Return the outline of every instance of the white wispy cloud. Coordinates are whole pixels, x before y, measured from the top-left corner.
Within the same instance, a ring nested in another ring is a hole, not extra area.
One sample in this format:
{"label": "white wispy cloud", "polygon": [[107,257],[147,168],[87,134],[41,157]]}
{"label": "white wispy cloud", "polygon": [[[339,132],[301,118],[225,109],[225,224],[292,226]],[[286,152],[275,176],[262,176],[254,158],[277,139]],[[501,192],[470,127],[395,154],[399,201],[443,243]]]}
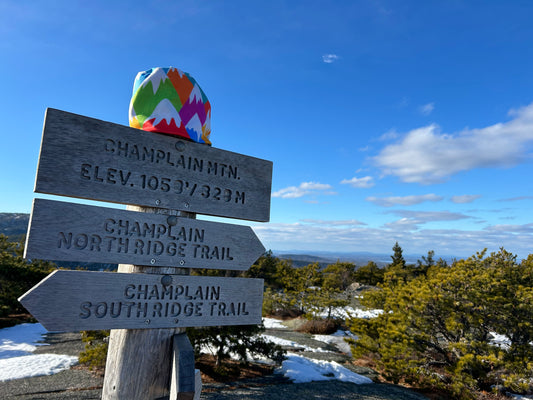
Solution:
{"label": "white wispy cloud", "polygon": [[419,107],[419,112],[424,115],[430,115],[433,111],[435,107],[434,103],[432,102],[423,105]]}
{"label": "white wispy cloud", "polygon": [[372,177],[370,176],[366,176],[360,178],[354,177],[350,179],[344,179],[339,183],[343,184],[347,184],[355,188],[369,188],[374,186],[375,184]]}
{"label": "white wispy cloud", "polygon": [[370,202],[379,206],[386,207],[391,207],[397,205],[413,205],[429,201],[433,202],[442,201],[444,197],[434,194],[427,194],[423,195],[397,196],[383,197],[382,198],[370,196],[365,199]]}
{"label": "white wispy cloud", "polygon": [[353,220],[330,220],[308,219],[304,219],[300,221],[310,224],[326,226],[355,226],[368,225],[365,223],[357,220],[351,219]]}
{"label": "white wispy cloud", "polygon": [[423,211],[401,210],[395,210],[387,212],[402,217],[401,219],[385,224],[385,228],[396,230],[413,230],[418,229],[420,225],[426,224],[431,222],[452,221],[467,219],[472,218],[472,217],[459,213],[454,213],[446,211]]}
{"label": "white wispy cloud", "polygon": [[325,54],[321,56],[324,63],[328,63],[329,64],[334,62],[338,60],[339,58],[339,56],[335,54]]}
{"label": "white wispy cloud", "polygon": [[284,188],[272,193],[272,197],[287,198],[299,198],[311,194],[322,194],[331,195],[336,193],[331,192],[332,186],[328,184],[324,184],[316,182],[304,182],[297,186],[292,186]]}
{"label": "white wispy cloud", "polygon": [[470,203],[478,199],[478,198],[483,197],[480,195],[458,195],[450,197],[453,203],[460,204]]}
{"label": "white wispy cloud", "polygon": [[473,217],[464,214],[446,211],[424,211],[402,210],[391,210],[386,213],[396,215],[414,221],[418,224],[422,224],[431,222],[446,221],[453,221],[458,220],[469,219]]}
{"label": "white wispy cloud", "polygon": [[499,201],[516,201],[529,200],[533,200],[533,196],[519,196],[517,197],[502,199]]}
{"label": "white wispy cloud", "polygon": [[405,182],[426,184],[439,183],[459,172],[479,168],[487,168],[508,167],[516,165],[526,159],[533,144],[533,103],[518,110],[511,110],[510,115],[514,118],[507,122],[499,123],[481,129],[466,129],[456,134],[441,133],[437,125],[431,125],[410,131],[399,142],[386,146],[374,159],[377,166],[382,170],[385,175],[395,175]]}
{"label": "white wispy cloud", "polygon": [[399,137],[399,133],[394,129],[391,129],[383,134],[377,139],[380,141],[387,141],[395,139]]}
{"label": "white wispy cloud", "polygon": [[526,233],[533,234],[533,223],[524,224],[520,225],[516,224],[508,225],[510,224],[495,225],[487,227],[485,230],[489,231],[498,232],[504,232],[512,234],[517,233]]}

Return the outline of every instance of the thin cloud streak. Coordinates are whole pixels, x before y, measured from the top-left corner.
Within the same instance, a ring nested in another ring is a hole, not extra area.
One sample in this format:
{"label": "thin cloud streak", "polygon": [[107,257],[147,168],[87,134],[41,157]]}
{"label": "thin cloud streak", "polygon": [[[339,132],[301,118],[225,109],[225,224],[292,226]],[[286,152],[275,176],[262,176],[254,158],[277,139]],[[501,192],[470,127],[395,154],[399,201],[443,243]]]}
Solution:
{"label": "thin cloud streak", "polygon": [[332,195],[337,194],[331,190],[332,186],[328,184],[324,184],[316,182],[304,182],[297,186],[292,186],[284,188],[272,193],[272,197],[283,198],[292,198],[290,199],[299,198],[308,195],[313,194]]}
{"label": "thin cloud streak", "polygon": [[508,198],[499,200],[499,201],[506,202],[518,201],[527,200],[533,200],[533,196],[520,196],[518,197]]}
{"label": "thin cloud streak", "polygon": [[430,115],[433,111],[435,107],[433,102],[429,103],[428,103],[419,107],[419,110],[421,114],[426,116]]}
{"label": "thin cloud streak", "polygon": [[453,203],[460,204],[470,203],[482,197],[481,195],[459,195],[455,196],[452,196],[451,200]]}
{"label": "thin cloud streak", "polygon": [[427,194],[425,195],[397,196],[385,197],[380,198],[371,196],[367,197],[366,200],[376,205],[384,207],[391,207],[397,205],[401,205],[405,206],[418,204],[429,201],[434,202],[443,201],[444,197],[433,194]]}
{"label": "thin cloud streak", "polygon": [[353,187],[354,188],[370,188],[374,186],[375,184],[372,177],[370,176],[366,176],[360,178],[354,177],[350,179],[344,179],[339,183],[343,184],[347,184]]}
{"label": "thin cloud streak", "polygon": [[450,221],[466,219],[473,218],[469,216],[464,214],[445,211],[423,211],[401,210],[391,210],[386,213],[396,215],[406,218],[415,219],[423,223],[441,221]]}
{"label": "thin cloud streak", "polygon": [[303,219],[302,222],[315,225],[330,226],[356,226],[367,225],[366,223],[356,220],[338,220],[330,221],[326,220],[308,219]]}
{"label": "thin cloud streak", "polygon": [[335,54],[326,54],[321,56],[324,63],[330,64],[336,62],[339,58],[339,56]]}

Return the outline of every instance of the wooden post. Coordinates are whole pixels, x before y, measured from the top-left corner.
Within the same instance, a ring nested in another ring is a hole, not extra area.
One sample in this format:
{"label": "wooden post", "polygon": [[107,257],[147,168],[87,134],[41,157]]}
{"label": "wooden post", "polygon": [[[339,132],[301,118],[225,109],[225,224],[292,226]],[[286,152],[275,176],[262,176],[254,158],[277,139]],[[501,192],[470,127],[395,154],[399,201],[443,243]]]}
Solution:
{"label": "wooden post", "polygon": [[[136,400],[153,400],[168,397],[170,393],[172,371],[173,343],[173,335],[185,332],[185,328],[175,328],[173,329],[119,329],[111,330],[102,395],[102,400],[117,400],[121,399]],[[125,264],[119,264],[118,272],[186,275],[190,274],[188,268],[167,267],[154,267]],[[186,212],[148,207],[127,206],[130,210],[174,215],[187,218],[195,218],[195,214]]]}
{"label": "wooden post", "polygon": [[[129,204],[128,209],[153,214],[195,218],[195,213],[265,222],[269,221],[272,172],[272,162],[218,149],[166,135],[143,135],[135,129],[49,108],[46,115],[35,187],[35,192]],[[190,387],[190,376],[195,376],[195,398],[199,397],[197,374],[190,371],[191,362],[180,363],[182,352],[174,347],[173,338],[185,330],[174,325],[189,326],[222,325],[260,323],[263,281],[258,279],[245,283],[246,290],[242,289],[242,278],[234,278],[234,286],[221,283],[216,291],[216,302],[211,302],[202,310],[202,302],[197,302],[198,313],[188,321],[161,319],[150,329],[150,319],[121,319],[111,313],[104,319],[107,312],[106,294],[112,291],[115,301],[131,300],[133,295],[111,284],[104,285],[97,281],[106,274],[95,272],[82,290],[71,290],[75,282],[64,284],[65,274],[52,274],[21,297],[19,301],[41,314],[43,296],[51,296],[54,301],[44,299],[47,307],[67,313],[47,312],[40,317],[59,330],[73,328],[83,321],[90,326],[96,321],[99,327],[132,327],[136,329],[116,329],[111,331],[102,398],[106,400],[117,399],[168,399],[171,391],[178,399],[190,397],[190,391],[180,393],[182,377]],[[127,252],[129,233],[113,232],[102,218],[114,221],[107,210],[94,211],[93,207],[61,205],[40,201],[35,203],[30,226],[43,233],[29,231],[26,256],[34,257],[48,249],[53,249],[52,253],[42,253],[48,259],[74,261],[84,260],[83,252],[90,240],[90,251],[100,252],[103,237],[109,239],[107,248],[99,254],[98,262],[127,262],[144,265],[119,264],[119,272],[167,275],[189,275],[189,268],[248,269],[255,253],[265,251],[251,230],[224,227],[206,229],[209,242],[193,244],[184,243],[177,266],[169,266],[177,261],[161,258],[123,258]],[[68,218],[55,220],[47,212],[41,213],[43,207],[57,211],[62,207]],[[57,237],[64,237],[54,243],[44,243],[45,238]],[[44,254],[61,254],[63,258],[48,257]],[[245,254],[243,259],[234,258],[237,252]],[[192,324],[198,318],[202,317],[202,325]],[[142,280],[153,282],[153,277],[143,276]],[[90,321],[90,305],[96,306]],[[103,221],[105,234],[98,233]],[[220,286],[225,291],[219,300]],[[124,281],[116,276],[112,282]],[[62,294],[61,299],[50,287]],[[71,227],[74,217],[77,228]],[[163,277],[157,279],[164,286]],[[166,222],[173,226],[172,218]],[[235,229],[242,234],[234,234]]]}
{"label": "wooden post", "polygon": [[201,387],[196,389],[194,352],[193,348],[186,334],[181,333],[174,336],[173,341],[173,352],[172,371],[170,391],[170,400],[193,400],[200,395],[195,392],[201,391]]}

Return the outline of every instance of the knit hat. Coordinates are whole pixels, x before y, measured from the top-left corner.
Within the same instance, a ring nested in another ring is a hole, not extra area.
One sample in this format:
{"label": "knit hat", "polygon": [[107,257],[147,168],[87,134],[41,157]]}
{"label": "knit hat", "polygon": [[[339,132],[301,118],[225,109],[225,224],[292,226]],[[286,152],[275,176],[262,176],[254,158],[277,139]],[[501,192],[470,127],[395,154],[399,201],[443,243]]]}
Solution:
{"label": "knit hat", "polygon": [[211,106],[205,94],[192,76],[173,67],[165,68],[158,67],[137,73],[135,80],[129,110],[129,123],[131,127],[153,132],[158,132],[183,137],[199,143],[211,144],[209,137],[211,132],[210,124],[211,112]]}

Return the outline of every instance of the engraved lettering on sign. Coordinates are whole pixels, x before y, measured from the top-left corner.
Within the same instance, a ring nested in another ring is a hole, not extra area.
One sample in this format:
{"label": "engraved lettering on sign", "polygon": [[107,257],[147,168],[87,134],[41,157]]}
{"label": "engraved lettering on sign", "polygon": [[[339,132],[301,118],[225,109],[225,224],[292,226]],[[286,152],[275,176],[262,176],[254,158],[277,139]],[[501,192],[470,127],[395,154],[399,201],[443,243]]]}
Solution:
{"label": "engraved lettering on sign", "polygon": [[246,303],[244,302],[210,302],[210,316],[229,316],[250,315],[246,309]]}
{"label": "engraved lettering on sign", "polygon": [[[80,180],[104,184],[122,186],[157,192],[162,192],[188,196],[197,198],[236,204],[246,204],[246,195],[245,191],[226,188],[205,184],[199,184],[185,180],[153,175],[140,174],[125,170],[113,168],[107,168],[97,165],[86,163],[80,165]],[[215,163],[210,166],[208,161],[207,171],[223,171],[234,171],[225,164]]]}
{"label": "engraved lettering on sign", "polygon": [[77,233],[59,230],[57,238],[57,248],[69,250],[147,255],[158,256],[164,254],[170,256],[199,258],[200,259],[232,261],[231,248],[226,246],[210,245],[205,245],[206,235],[205,229],[188,227],[169,224],[142,223],[134,220],[106,218],[102,224],[102,230],[98,233]]}
{"label": "engraved lettering on sign", "polygon": [[106,139],[104,143],[104,150],[108,153],[131,160],[160,164],[168,164],[168,165],[202,174],[213,175],[230,179],[239,180],[238,167],[233,165],[206,160],[190,156],[186,156],[178,152],[152,148],[130,143],[126,141],[110,139]]}
{"label": "engraved lettering on sign", "polygon": [[107,302],[103,301],[97,302],[85,301],[80,304],[79,319],[98,318],[157,318],[198,317],[206,316],[227,317],[248,316],[247,302],[221,301],[221,286],[192,286],[186,285],[136,284],[132,283],[125,285],[123,292],[124,300]]}

